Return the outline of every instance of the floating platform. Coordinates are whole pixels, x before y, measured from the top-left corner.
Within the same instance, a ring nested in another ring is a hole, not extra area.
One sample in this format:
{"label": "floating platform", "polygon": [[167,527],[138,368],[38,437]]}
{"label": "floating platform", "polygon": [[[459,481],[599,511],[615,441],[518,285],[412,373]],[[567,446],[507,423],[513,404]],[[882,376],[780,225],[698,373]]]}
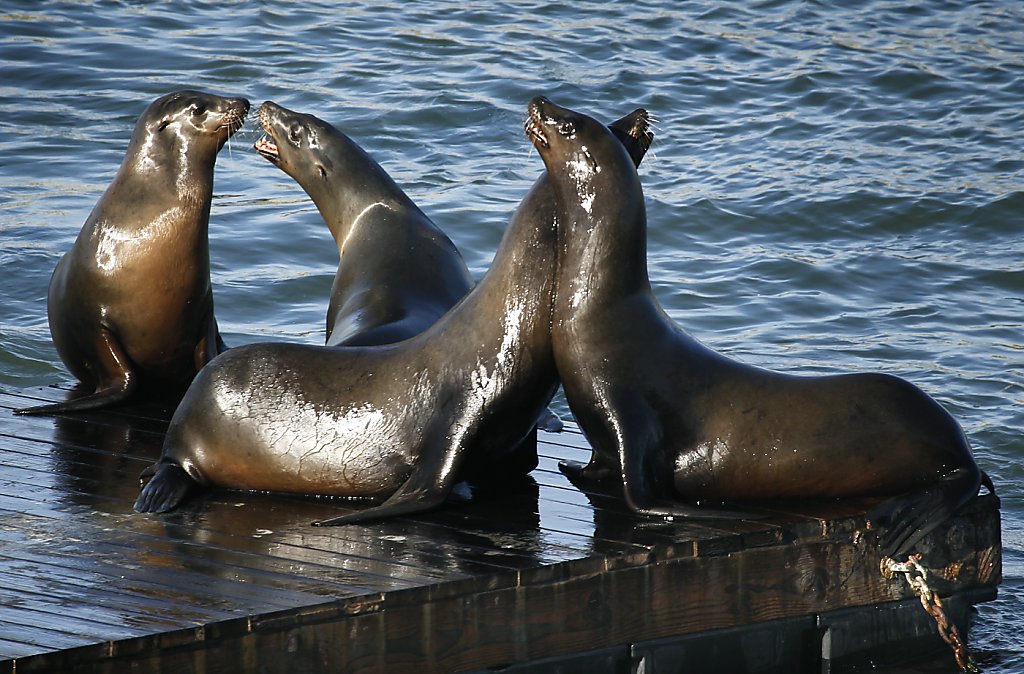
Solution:
{"label": "floating platform", "polygon": [[[153,405],[59,417],[14,417],[12,409],[66,398],[67,386],[0,392],[0,673],[51,672],[450,672],[471,671],[590,672],[841,672],[860,665],[934,656],[948,650],[904,578],[885,578],[863,516],[871,500],[791,503],[758,508],[763,520],[670,522],[631,515],[618,493],[582,493],[557,470],[559,460],[587,460],[587,440],[573,427],[560,434],[539,433],[540,465],[530,479],[499,491],[465,491],[435,511],[373,524],[314,529],[309,522],[356,508],[347,501],[219,491],[200,496],[177,513],[149,517],[132,513],[141,471],[158,457],[170,410]],[[1001,576],[999,501],[984,494],[918,548],[951,619],[964,633],[971,605],[994,598]]]}

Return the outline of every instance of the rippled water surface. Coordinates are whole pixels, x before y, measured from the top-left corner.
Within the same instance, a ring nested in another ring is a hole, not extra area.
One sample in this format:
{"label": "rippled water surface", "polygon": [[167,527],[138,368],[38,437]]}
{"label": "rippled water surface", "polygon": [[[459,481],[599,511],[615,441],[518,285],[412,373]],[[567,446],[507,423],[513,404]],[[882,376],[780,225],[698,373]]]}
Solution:
{"label": "rippled water surface", "polygon": [[[909,378],[942,402],[959,418],[1003,500],[1004,580],[998,600],[981,606],[972,639],[984,672],[1024,672],[1024,329],[1024,5],[1018,2],[838,3],[783,1],[752,3],[617,3],[379,2],[366,6],[280,0],[272,3],[165,2],[157,3],[3,2],[0,7],[0,384],[26,387],[68,378],[50,342],[44,306],[48,278],[119,165],[135,120],[153,98],[183,87],[247,96],[255,106],[266,99],[322,117],[359,141],[454,240],[477,276],[485,272],[510,213],[544,167],[522,132],[526,103],[535,93],[610,120],[641,104],[658,117],[656,145],[640,171],[648,204],[650,273],[661,303],[695,336],[722,352],[751,363],[794,372],[885,371]],[[338,253],[315,208],[296,184],[250,149],[258,126],[252,119],[218,158],[210,235],[217,317],[228,344],[274,339],[319,343]]]}

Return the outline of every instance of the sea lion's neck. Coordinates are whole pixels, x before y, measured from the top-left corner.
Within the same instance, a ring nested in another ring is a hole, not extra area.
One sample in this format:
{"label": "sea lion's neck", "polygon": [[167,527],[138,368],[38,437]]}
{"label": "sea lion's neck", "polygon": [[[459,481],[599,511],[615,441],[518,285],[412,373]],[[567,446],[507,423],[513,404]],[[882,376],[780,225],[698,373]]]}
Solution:
{"label": "sea lion's neck", "polygon": [[542,176],[534,185],[514,213],[500,243],[484,280],[491,284],[498,283],[519,294],[530,291],[515,277],[537,279],[541,286],[551,286],[549,277],[556,259],[556,234],[554,224],[554,196],[548,176]]}
{"label": "sea lion's neck", "polygon": [[[477,392],[467,400],[466,423],[452,425],[452,433],[461,435],[460,443],[474,437],[470,430],[479,429],[478,440],[491,446],[511,446],[519,442],[535,423],[538,416],[558,387],[550,332],[556,253],[550,184],[542,178],[524,199],[513,216],[487,273],[465,298],[420,336],[427,343],[436,343],[441,339],[470,351],[468,358],[461,358],[451,366],[461,369],[459,379],[471,381]],[[510,406],[496,415],[488,412],[503,404]]]}
{"label": "sea lion's neck", "polygon": [[544,175],[531,189],[513,215],[487,272],[466,298],[445,318],[460,314],[459,321],[467,320],[475,325],[476,334],[489,334],[494,339],[548,346],[549,339],[526,338],[526,334],[548,333],[553,296],[555,263],[557,258],[553,214],[554,199],[549,181]]}
{"label": "sea lion's neck", "polygon": [[397,216],[389,219],[392,227],[404,222],[411,227],[434,227],[426,216],[383,169],[364,153],[358,163],[351,170],[336,165],[338,176],[326,181],[324,185],[306,189],[322,216],[338,246],[340,254],[344,249],[346,240],[370,215],[379,215],[381,208],[393,213]]}
{"label": "sea lion's neck", "polygon": [[216,153],[207,158],[169,149],[162,153],[159,148],[144,147],[137,151],[129,150],[115,178],[108,187],[102,199],[109,225],[124,229],[150,228],[155,223],[177,223],[167,233],[184,241],[206,236],[213,190],[213,172]]}
{"label": "sea lion's neck", "polygon": [[133,190],[145,189],[151,198],[159,194],[169,201],[180,201],[184,207],[197,208],[212,198],[214,169],[217,155],[217,147],[207,147],[196,142],[162,142],[149,135],[140,140],[133,138],[114,184]]}
{"label": "sea lion's neck", "polygon": [[610,299],[650,290],[647,268],[646,233],[646,218],[642,191],[634,167],[623,164],[624,154],[621,160],[604,165],[588,180],[581,180],[569,171],[556,171],[552,176],[559,204],[558,238],[559,246],[557,304],[564,309],[578,310],[590,306],[598,309]]}

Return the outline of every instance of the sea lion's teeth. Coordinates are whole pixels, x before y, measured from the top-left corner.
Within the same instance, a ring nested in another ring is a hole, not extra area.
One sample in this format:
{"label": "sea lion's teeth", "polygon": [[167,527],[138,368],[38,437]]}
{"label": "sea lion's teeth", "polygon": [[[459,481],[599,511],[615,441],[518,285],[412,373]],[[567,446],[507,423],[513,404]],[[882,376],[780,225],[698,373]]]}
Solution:
{"label": "sea lion's teeth", "polygon": [[278,148],[270,136],[264,135],[254,144],[257,150],[267,153],[278,154]]}
{"label": "sea lion's teeth", "polygon": [[548,146],[547,138],[535,121],[531,117],[525,126],[526,132],[529,136],[536,140],[542,147],[547,148]]}

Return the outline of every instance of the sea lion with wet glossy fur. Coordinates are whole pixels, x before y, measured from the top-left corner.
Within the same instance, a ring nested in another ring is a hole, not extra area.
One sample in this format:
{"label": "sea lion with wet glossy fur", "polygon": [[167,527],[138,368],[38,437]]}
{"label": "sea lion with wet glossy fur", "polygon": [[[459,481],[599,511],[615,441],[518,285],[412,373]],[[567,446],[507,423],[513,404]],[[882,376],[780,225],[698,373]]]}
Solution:
{"label": "sea lion with wet glossy fur", "polygon": [[250,105],[247,100],[182,90],[154,100],[138,120],[119,171],[90,214],[71,250],[61,258],[50,281],[48,301],[49,326],[57,352],[71,373],[93,392],[63,402],[19,410],[23,414],[53,414],[94,409],[122,402],[143,388],[165,395],[181,395],[196,373],[223,349],[213,311],[208,238],[215,161],[219,150],[244,121]]}
{"label": "sea lion with wet glossy fur", "polygon": [[722,516],[728,513],[706,510],[693,502],[729,502],[754,499],[872,496],[891,497],[869,513],[884,554],[903,552],[976,495],[982,478],[961,427],[938,403],[905,380],[877,373],[795,377],[736,362],[698,343],[669,318],[652,294],[647,272],[645,206],[637,171],[620,146],[595,120],[539,98],[530,104],[531,135],[548,169],[558,202],[559,260],[552,329],[553,352],[569,405],[594,450],[588,466],[567,464],[562,468],[575,479],[621,479],[631,509],[649,515],[693,517]]}
{"label": "sea lion with wet glossy fur", "polygon": [[267,100],[259,107],[258,118],[269,138],[262,138],[254,146],[259,153],[295,180],[314,202],[337,244],[340,262],[332,287],[327,316],[327,345],[374,345],[401,341],[428,328],[470,290],[474,280],[454,244],[416,205],[374,159],[344,133],[313,115],[295,112]]}
{"label": "sea lion with wet glossy fur", "polygon": [[[313,200],[336,242],[340,261],[332,287],[327,314],[326,341],[327,346],[361,346],[394,343],[421,333],[455,305],[474,286],[470,272],[454,244],[421,210],[374,159],[344,133],[311,114],[295,112],[269,101],[262,103],[257,115],[267,136],[257,141],[254,149],[296,181]],[[536,442],[532,436],[523,443],[520,470],[525,473],[537,467]],[[564,427],[559,417],[546,409],[537,423],[540,429],[556,433]]]}
{"label": "sea lion with wet glossy fur", "polygon": [[[541,178],[516,210],[488,272],[466,297],[423,333],[393,345],[326,348],[294,344],[256,344],[239,347],[219,356],[195,379],[169,425],[162,456],[134,506],[138,512],[161,512],[174,508],[197,484],[237,489],[388,498],[380,505],[326,522],[340,524],[427,510],[443,501],[459,477],[481,467],[501,476],[507,456],[530,431],[558,385],[549,338],[556,255],[553,194],[547,182]],[[617,123],[638,162],[651,141],[645,123],[630,116]]]}

